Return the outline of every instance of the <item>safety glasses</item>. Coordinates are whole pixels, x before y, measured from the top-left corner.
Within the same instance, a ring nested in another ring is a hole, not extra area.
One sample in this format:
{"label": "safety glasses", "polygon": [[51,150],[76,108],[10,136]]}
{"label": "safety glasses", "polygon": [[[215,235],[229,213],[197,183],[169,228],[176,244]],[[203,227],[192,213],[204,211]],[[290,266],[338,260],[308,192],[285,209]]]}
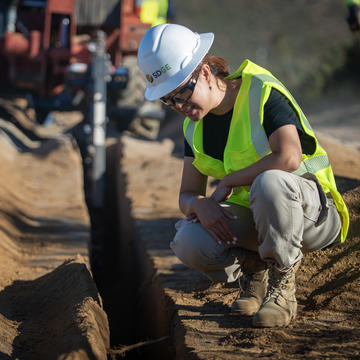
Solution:
{"label": "safety glasses", "polygon": [[177,104],[175,103],[185,104],[191,97],[194,91],[199,75],[199,73],[194,76],[177,92],[173,95],[168,97],[163,97],[159,99],[166,105],[169,106],[174,106]]}

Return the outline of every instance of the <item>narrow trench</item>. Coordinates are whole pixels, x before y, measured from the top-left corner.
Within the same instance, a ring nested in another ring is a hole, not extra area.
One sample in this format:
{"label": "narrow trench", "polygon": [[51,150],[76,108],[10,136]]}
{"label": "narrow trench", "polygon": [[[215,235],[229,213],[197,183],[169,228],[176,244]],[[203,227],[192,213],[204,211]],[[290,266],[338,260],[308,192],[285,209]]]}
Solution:
{"label": "narrow trench", "polygon": [[[116,359],[174,359],[172,340],[169,336],[170,328],[170,320],[167,310],[168,304],[160,284],[153,277],[155,271],[135,231],[130,209],[130,202],[126,197],[126,178],[121,169],[121,144],[120,140],[115,144],[110,146],[107,150],[107,165],[105,207],[103,211],[92,211],[90,215],[93,223],[92,237],[98,238],[90,250],[90,255],[94,277],[103,300],[104,309],[109,319],[111,349],[116,349],[123,345],[130,345],[145,341],[155,340],[166,336],[167,338],[156,343],[142,346],[127,352],[124,357],[117,355]],[[100,238],[101,242],[100,251],[96,245]]]}

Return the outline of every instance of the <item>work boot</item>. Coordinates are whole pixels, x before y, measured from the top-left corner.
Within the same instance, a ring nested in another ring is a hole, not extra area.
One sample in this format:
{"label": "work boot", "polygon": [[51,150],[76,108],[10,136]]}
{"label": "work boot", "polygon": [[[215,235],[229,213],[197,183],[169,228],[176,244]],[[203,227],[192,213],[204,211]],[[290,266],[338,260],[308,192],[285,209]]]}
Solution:
{"label": "work boot", "polygon": [[267,291],[267,282],[268,278],[267,271],[267,264],[261,260],[259,256],[256,252],[246,251],[245,258],[241,263],[242,275],[239,280],[240,290],[238,296],[232,305],[231,310],[233,314],[248,316],[252,316],[259,310]]}
{"label": "work boot", "polygon": [[284,271],[280,271],[275,264],[271,264],[269,271],[269,286],[267,294],[259,310],[255,315],[252,322],[254,327],[268,327],[287,326],[290,322],[290,321],[296,317],[297,309],[297,303],[295,295],[295,274],[299,267],[301,261],[299,261],[289,269]]}

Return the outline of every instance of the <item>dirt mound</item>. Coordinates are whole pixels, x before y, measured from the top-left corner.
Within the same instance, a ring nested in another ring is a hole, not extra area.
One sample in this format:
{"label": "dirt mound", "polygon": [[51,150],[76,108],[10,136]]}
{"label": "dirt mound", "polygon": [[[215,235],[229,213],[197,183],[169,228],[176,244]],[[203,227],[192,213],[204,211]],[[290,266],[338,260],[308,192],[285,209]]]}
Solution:
{"label": "dirt mound", "polygon": [[[106,315],[102,308],[102,303],[88,266],[89,219],[83,196],[82,166],[79,152],[71,137],[60,134],[62,130],[48,132],[46,137],[40,136],[41,131],[33,131],[30,118],[12,104],[7,103],[6,109],[1,112],[7,116],[6,120],[0,119],[0,267],[1,274],[0,283],[0,359],[16,358],[23,359],[106,359],[109,346],[109,329]],[[9,112],[13,112],[14,118],[9,120]]]}
{"label": "dirt mound", "polygon": [[0,294],[0,304],[2,316],[1,327],[1,336],[3,344],[8,343],[7,351],[2,350],[13,358],[30,359],[59,359],[66,355],[74,359],[106,359],[106,352],[108,345],[109,331],[106,317],[101,309],[102,304],[94,282],[83,258],[79,257],[72,260],[68,260],[51,272],[41,277],[29,281],[17,280],[2,290]]}

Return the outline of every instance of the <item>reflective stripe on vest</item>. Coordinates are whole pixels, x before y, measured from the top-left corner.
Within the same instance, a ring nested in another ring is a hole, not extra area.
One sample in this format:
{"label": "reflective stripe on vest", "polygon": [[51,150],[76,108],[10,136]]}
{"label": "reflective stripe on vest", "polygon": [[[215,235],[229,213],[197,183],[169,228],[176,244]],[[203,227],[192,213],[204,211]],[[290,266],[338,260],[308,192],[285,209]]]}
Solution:
{"label": "reflective stripe on vest", "polygon": [[187,127],[186,128],[185,133],[185,137],[190,147],[192,148],[193,154],[195,154],[195,152],[193,140],[195,127],[196,123],[193,121],[189,121],[189,123]]}
{"label": "reflective stripe on vest", "polygon": [[253,77],[251,83],[249,91],[249,110],[251,125],[251,134],[252,142],[260,159],[266,155],[271,152],[271,151],[266,134],[261,124],[258,120],[258,116],[261,100],[261,92],[263,83],[260,79]]}
{"label": "reflective stripe on vest", "polygon": [[299,168],[295,171],[293,173],[300,176],[308,172],[313,173],[315,173],[330,166],[330,163],[328,158],[327,155],[320,155],[315,157],[306,159],[302,161]]}

